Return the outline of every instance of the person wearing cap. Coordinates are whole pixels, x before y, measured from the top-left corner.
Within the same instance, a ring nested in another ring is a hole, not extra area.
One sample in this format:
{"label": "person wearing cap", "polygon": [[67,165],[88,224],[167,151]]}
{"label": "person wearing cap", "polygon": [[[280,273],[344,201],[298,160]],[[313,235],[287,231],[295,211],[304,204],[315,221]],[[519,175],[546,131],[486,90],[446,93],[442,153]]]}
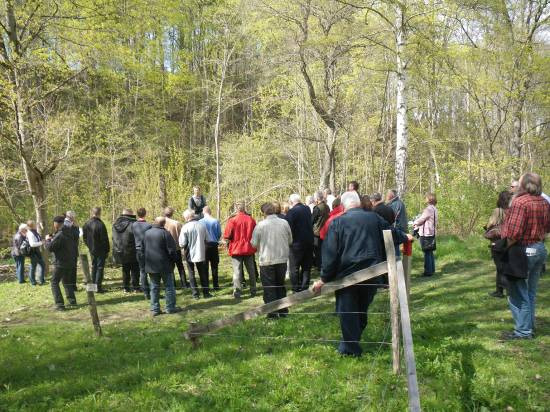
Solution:
{"label": "person wearing cap", "polygon": [[125,208],[113,225],[112,236],[113,252],[113,256],[118,264],[122,264],[123,284],[124,290],[127,294],[132,291],[136,293],[139,292],[139,266],[136,255],[135,238],[133,233],[132,224],[136,221],[136,217],[131,209]]}
{"label": "person wearing cap", "polygon": [[58,283],[63,282],[65,293],[70,305],[77,305],[74,288],[71,284],[71,277],[76,265],[77,251],[74,231],[68,226],[64,225],[65,216],[56,216],[53,221],[53,225],[55,234],[46,236],[45,246],[48,251],[54,254],[54,269],[51,279],[51,285],[52,293],[55,304],[57,310],[65,310],[65,303]]}
{"label": "person wearing cap", "polygon": [[[346,277],[358,271],[375,265],[383,261],[385,254],[382,230],[392,228],[386,221],[372,211],[362,210],[360,198],[356,191],[350,191],[343,194],[341,198],[345,213],[333,220],[329,227],[322,249],[323,256],[321,278],[313,285],[313,292],[319,293],[325,283]],[[342,337],[338,350],[342,355],[360,356],[362,352],[360,345],[361,336],[367,325],[367,311],[377,291],[378,278],[336,291],[336,311],[339,315]],[[408,236],[398,229],[392,229],[399,241],[403,242],[407,240]]]}
{"label": "person wearing cap", "polygon": [[26,255],[29,251],[30,246],[26,246],[28,245],[27,235],[28,229],[27,225],[23,223],[19,225],[18,229],[12,240],[11,256],[12,256],[15,262],[16,268],[16,275],[17,279],[20,284],[25,283],[25,261]]}

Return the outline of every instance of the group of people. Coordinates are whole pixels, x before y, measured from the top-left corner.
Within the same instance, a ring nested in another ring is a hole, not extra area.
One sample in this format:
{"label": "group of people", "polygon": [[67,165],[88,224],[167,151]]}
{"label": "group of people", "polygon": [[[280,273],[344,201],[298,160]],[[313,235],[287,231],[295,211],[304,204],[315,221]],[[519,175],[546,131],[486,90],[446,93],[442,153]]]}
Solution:
{"label": "group of people", "polygon": [[[122,268],[123,286],[126,292],[143,292],[150,301],[152,314],[156,316],[162,313],[159,300],[161,282],[165,285],[166,313],[175,313],[181,310],[176,304],[174,267],[177,267],[182,288],[190,288],[193,298],[211,298],[211,289],[218,290],[219,242],[227,243],[233,270],[233,297],[240,299],[245,286],[244,271],[249,275],[250,295],[255,296],[257,277],[262,281],[264,302],[268,303],[286,296],[285,277],[289,274],[292,291],[296,293],[310,288],[313,267],[319,269],[319,278],[313,286],[313,291],[319,292],[326,282],[341,278],[385,260],[382,230],[391,229],[397,254],[401,243],[412,241],[413,237],[408,231],[407,209],[395,190],[388,191],[384,200],[380,193],[360,196],[358,182],[351,182],[346,192],[337,198],[328,190],[317,192],[303,203],[299,194],[291,194],[287,203],[268,202],[260,206],[264,219],[257,223],[247,211],[244,202],[237,202],[223,232],[219,221],[213,217],[205,198],[197,186],[183,215],[183,224],[176,220],[173,208],[168,207],[150,223],[146,220],[146,210],[140,207],[135,215],[131,209],[125,209],[112,226],[112,255]],[[550,228],[550,204],[542,197],[542,184],[539,175],[528,173],[521,177],[515,193],[502,193],[488,229],[499,227],[498,238],[506,241],[504,252],[493,249],[497,266],[497,294],[508,288],[510,306],[516,325],[513,333],[506,336],[513,339],[533,337],[537,281],[546,258],[543,241]],[[41,245],[55,255],[51,285],[56,307],[62,311],[65,307],[59,286],[62,280],[69,304],[75,305],[76,271],[79,237],[83,238],[92,258],[92,281],[102,293],[105,262],[111,246],[106,226],[101,219],[101,208],[92,209],[92,216],[80,229],[76,224],[74,211],[54,218],[54,234],[41,239],[32,220],[20,226],[12,242],[18,280],[24,283],[24,263],[26,256],[31,258],[30,283],[44,284],[44,262],[40,250]],[[339,315],[342,335],[339,351],[344,354],[361,355],[360,337],[367,324],[367,310],[379,287],[371,281],[340,290],[336,294],[336,311]],[[424,276],[432,276],[436,270],[433,255],[438,217],[435,194],[426,194],[426,207],[421,215],[413,221],[413,233],[418,235],[425,255]],[[509,271],[523,269],[526,276],[511,280]],[[288,311],[284,309],[268,315],[273,318],[285,317]],[[512,255],[513,244],[519,252]],[[41,273],[36,283],[37,267]],[[515,264],[519,258],[524,266]]]}
{"label": "group of people", "polygon": [[491,253],[496,267],[496,290],[489,295],[499,298],[505,297],[504,291],[507,291],[509,307],[515,323],[513,331],[503,333],[503,340],[532,339],[535,335],[535,306],[539,279],[545,267],[547,252],[544,243],[545,237],[550,231],[550,197],[542,192],[542,179],[538,174],[526,173],[517,181],[512,182],[510,188],[499,193],[497,204],[486,226],[485,237],[490,240]]}

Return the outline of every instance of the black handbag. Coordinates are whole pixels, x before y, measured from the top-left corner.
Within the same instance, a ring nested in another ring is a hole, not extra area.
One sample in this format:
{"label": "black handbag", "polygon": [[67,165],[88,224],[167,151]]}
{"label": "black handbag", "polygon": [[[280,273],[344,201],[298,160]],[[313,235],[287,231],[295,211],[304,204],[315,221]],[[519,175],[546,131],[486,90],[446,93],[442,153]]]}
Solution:
{"label": "black handbag", "polygon": [[420,244],[422,251],[426,252],[427,251],[435,251],[436,249],[436,240],[435,236],[421,236],[420,239]]}
{"label": "black handbag", "polygon": [[[436,249],[436,240],[435,236],[420,236],[419,240],[422,251],[426,252],[429,251],[435,251]],[[436,223],[436,216],[434,211],[434,229],[435,231]],[[424,226],[425,225],[425,221],[423,225]]]}

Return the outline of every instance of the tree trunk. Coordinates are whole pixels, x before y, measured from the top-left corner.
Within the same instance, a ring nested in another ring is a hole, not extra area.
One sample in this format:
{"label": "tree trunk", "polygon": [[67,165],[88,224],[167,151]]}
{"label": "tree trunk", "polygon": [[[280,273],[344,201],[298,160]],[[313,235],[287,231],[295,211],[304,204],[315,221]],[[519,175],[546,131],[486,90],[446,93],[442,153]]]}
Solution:
{"label": "tree trunk", "polygon": [[402,197],[406,192],[407,187],[406,184],[408,140],[407,117],[407,108],[406,91],[407,85],[405,56],[404,56],[406,44],[406,26],[404,11],[402,6],[397,5],[396,9],[397,13],[396,22],[396,66],[397,72],[396,95],[396,141],[395,164],[395,178],[398,195]]}
{"label": "tree trunk", "polygon": [[319,187],[320,190],[327,188],[334,190],[334,172],[333,168],[335,163],[334,155],[335,157],[335,143],[337,132],[336,128],[331,128],[327,126],[327,136],[326,143],[322,146],[324,146],[324,151],[322,159],[321,168]]}

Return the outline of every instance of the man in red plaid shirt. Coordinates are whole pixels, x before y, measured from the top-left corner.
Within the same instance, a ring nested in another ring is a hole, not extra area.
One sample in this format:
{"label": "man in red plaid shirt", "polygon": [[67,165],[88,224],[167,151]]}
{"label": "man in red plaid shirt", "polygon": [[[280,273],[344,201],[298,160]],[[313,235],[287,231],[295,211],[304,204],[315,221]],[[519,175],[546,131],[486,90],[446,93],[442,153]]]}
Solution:
{"label": "man in red plaid shirt", "polygon": [[502,238],[508,239],[508,247],[516,243],[524,247],[527,257],[528,279],[512,279],[509,288],[509,306],[515,322],[514,332],[503,334],[503,339],[530,339],[534,338],[535,318],[535,304],[538,281],[547,257],[547,251],[544,245],[545,235],[550,232],[550,205],[542,196],[542,181],[539,175],[532,173],[525,173],[520,180],[520,186],[505,219],[501,233]]}

